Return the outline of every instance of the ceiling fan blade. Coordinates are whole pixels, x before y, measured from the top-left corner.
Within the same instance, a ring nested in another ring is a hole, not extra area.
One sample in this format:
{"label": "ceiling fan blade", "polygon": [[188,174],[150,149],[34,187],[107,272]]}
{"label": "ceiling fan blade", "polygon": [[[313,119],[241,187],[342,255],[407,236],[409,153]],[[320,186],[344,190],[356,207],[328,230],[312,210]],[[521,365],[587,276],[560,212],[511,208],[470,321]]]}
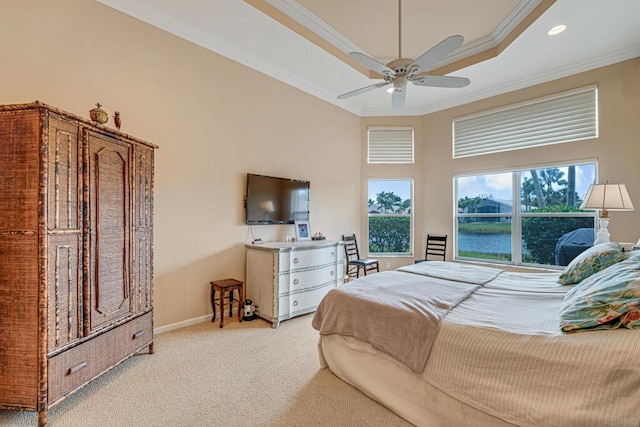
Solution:
{"label": "ceiling fan blade", "polygon": [[452,88],[461,88],[466,86],[470,84],[470,80],[467,78],[451,76],[429,75],[421,76],[412,80],[413,84],[421,86],[443,87]]}
{"label": "ceiling fan blade", "polygon": [[352,52],[348,54],[350,57],[368,69],[379,73],[383,75],[395,76],[395,72],[390,68],[371,57],[362,53],[358,52]]}
{"label": "ceiling fan blade", "polygon": [[428,70],[432,68],[432,66],[451,53],[462,46],[464,39],[461,35],[455,35],[446,38],[436,45],[424,53],[413,62],[408,68],[415,66],[419,67],[416,74],[422,70]]}
{"label": "ceiling fan blade", "polygon": [[387,82],[385,81],[379,83],[361,88],[342,94],[337,97],[337,99],[343,99],[358,95],[375,89],[378,88],[391,84],[391,82]]}
{"label": "ceiling fan blade", "polygon": [[392,94],[392,108],[393,110],[397,110],[402,108],[405,102],[406,92],[406,87],[401,87],[403,88],[395,88]]}

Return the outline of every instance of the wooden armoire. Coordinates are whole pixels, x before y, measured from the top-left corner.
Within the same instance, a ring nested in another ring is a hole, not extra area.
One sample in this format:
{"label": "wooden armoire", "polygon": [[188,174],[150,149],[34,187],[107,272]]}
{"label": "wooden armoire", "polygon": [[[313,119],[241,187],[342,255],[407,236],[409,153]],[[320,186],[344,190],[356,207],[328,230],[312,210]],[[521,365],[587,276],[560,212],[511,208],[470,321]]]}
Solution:
{"label": "wooden armoire", "polygon": [[37,411],[39,426],[47,424],[47,410],[76,390],[141,350],[153,351],[152,285],[153,273],[152,240],[154,145],[36,101],[36,103],[0,106],[0,408]]}

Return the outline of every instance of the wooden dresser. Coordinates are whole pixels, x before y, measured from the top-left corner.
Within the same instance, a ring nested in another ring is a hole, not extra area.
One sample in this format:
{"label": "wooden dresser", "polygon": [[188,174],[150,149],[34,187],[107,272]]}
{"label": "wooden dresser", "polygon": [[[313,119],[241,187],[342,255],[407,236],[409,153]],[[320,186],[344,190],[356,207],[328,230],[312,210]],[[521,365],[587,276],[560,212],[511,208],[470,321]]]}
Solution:
{"label": "wooden dresser", "polygon": [[280,242],[245,245],[247,249],[246,280],[246,294],[259,308],[259,316],[273,323],[272,328],[278,328],[280,321],[315,311],[319,303],[329,290],[336,287],[342,283],[344,272],[345,259],[343,242],[311,241],[307,242],[286,243]]}
{"label": "wooden dresser", "polygon": [[140,350],[153,351],[152,284],[152,229],[154,145],[38,102],[28,104],[0,106],[0,408],[39,411],[38,424],[43,427],[47,422],[47,410],[74,391]]}

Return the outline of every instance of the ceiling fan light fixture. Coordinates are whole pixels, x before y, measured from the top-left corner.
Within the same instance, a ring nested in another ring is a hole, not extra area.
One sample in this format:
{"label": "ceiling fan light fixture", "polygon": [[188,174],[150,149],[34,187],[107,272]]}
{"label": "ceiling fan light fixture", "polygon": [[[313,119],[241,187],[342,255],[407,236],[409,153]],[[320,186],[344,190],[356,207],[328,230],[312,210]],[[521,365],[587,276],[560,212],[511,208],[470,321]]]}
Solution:
{"label": "ceiling fan light fixture", "polygon": [[567,26],[566,24],[560,24],[553,27],[549,30],[547,34],[550,36],[553,36],[561,33],[566,30]]}
{"label": "ceiling fan light fixture", "polygon": [[415,59],[402,58],[401,0],[398,0],[398,59],[393,60],[385,65],[377,60],[361,52],[349,52],[349,57],[364,67],[381,75],[384,81],[339,95],[336,99],[344,99],[389,85],[394,85],[386,91],[392,94],[392,110],[398,110],[403,107],[406,95],[406,87],[408,82],[420,86],[459,88],[469,85],[469,79],[460,77],[440,75],[420,75],[421,72],[427,72],[434,68],[443,59],[462,46],[464,40],[461,35],[449,36]]}

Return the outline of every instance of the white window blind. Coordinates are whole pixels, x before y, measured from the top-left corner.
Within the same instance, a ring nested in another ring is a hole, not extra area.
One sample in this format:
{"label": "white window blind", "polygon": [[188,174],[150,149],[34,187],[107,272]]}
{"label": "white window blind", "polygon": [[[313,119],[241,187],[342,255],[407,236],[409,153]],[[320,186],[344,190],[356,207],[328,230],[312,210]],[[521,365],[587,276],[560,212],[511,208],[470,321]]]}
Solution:
{"label": "white window blind", "polygon": [[407,127],[370,127],[368,130],[368,163],[414,163],[414,135],[413,128]]}
{"label": "white window blind", "polygon": [[537,99],[532,101],[457,119],[453,123],[453,158],[493,153],[593,138],[598,137],[597,102],[597,87],[592,86]]}

